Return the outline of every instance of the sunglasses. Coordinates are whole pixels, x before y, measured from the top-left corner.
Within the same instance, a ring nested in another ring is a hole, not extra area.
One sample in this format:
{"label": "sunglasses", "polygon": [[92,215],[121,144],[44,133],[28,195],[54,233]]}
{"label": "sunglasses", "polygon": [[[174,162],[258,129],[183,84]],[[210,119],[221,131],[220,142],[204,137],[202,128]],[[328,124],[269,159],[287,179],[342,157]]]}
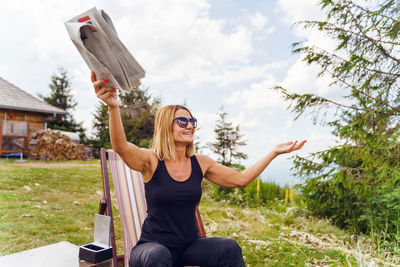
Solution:
{"label": "sunglasses", "polygon": [[181,128],[185,128],[187,127],[189,122],[192,124],[193,128],[196,128],[197,126],[197,119],[195,118],[189,118],[189,119],[185,117],[178,117],[172,120],[174,121],[176,120],[178,124]]}

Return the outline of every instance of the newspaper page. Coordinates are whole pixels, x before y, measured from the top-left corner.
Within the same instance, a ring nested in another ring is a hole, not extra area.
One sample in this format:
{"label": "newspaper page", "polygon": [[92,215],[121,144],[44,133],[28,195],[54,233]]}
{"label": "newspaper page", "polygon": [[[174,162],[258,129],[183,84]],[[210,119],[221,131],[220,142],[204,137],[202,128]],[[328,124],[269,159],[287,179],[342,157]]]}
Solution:
{"label": "newspaper page", "polygon": [[140,85],[140,79],[145,76],[145,71],[139,64],[124,45],[119,39],[111,19],[103,10],[98,11],[95,7],[65,22],[65,25],[72,41],[91,70],[95,72],[98,79],[109,79],[108,86],[118,89],[129,90]]}

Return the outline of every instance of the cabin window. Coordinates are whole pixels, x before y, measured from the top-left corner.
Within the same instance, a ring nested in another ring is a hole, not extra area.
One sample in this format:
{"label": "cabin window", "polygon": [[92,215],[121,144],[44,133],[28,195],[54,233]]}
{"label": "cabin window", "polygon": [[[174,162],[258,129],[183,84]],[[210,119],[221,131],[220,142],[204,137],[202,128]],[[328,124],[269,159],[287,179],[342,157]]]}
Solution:
{"label": "cabin window", "polygon": [[27,150],[28,130],[28,123],[25,121],[20,121],[4,120],[0,122],[2,123],[1,128],[0,136],[1,142],[1,154],[20,152],[23,152]]}
{"label": "cabin window", "polygon": [[23,135],[23,136],[27,135],[28,130],[28,126],[27,122],[23,121],[14,121],[4,120],[3,123],[3,135]]}

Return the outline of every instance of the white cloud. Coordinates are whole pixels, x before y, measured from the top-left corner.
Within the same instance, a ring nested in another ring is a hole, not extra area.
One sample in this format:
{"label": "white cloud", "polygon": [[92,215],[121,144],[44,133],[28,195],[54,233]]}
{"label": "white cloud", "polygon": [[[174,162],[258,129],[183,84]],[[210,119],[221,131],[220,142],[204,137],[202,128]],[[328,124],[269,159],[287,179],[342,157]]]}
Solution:
{"label": "white cloud", "polygon": [[257,30],[262,30],[268,21],[266,17],[262,15],[258,12],[256,12],[254,16],[250,18],[250,20],[252,24],[255,28]]}
{"label": "white cloud", "polygon": [[313,130],[306,139],[308,141],[302,150],[302,155],[307,155],[318,151],[322,151],[333,147],[338,145],[342,143],[337,137],[325,131],[326,132],[318,132]]}
{"label": "white cloud", "polygon": [[[284,0],[278,0],[278,8],[277,12],[283,13],[285,22],[291,25],[298,22],[305,21],[322,21],[326,19],[325,11],[321,10],[321,6],[317,4],[321,1],[315,0],[304,0],[300,1]],[[336,42],[332,39],[322,32],[315,30],[311,28],[305,29],[300,25],[295,25],[293,29],[294,34],[302,38],[306,38],[304,45],[311,46],[315,45],[319,47],[328,51],[333,51],[336,46]]]}
{"label": "white cloud", "polygon": [[[286,76],[280,84],[291,92],[300,94],[311,93],[325,98],[334,99],[343,95],[343,89],[336,86],[330,86],[332,79],[328,72],[321,76],[317,76],[321,70],[320,66],[315,64],[309,65],[302,60],[303,55],[289,67]],[[301,21],[308,20],[326,20],[324,12],[322,11],[318,1],[314,0],[295,1],[285,0],[278,0],[278,10],[283,13],[286,22],[290,24]],[[305,29],[300,25],[293,28],[295,35],[305,39],[303,43],[304,46],[314,46],[332,53],[336,53],[335,49],[337,45],[337,41],[329,37],[323,32],[311,28]]]}
{"label": "white cloud", "polygon": [[304,135],[299,133],[294,134],[291,132],[289,133],[285,131],[278,135],[275,135],[269,139],[268,146],[272,149],[275,145],[288,142],[289,141],[296,141],[300,142],[304,140],[308,140],[307,141],[301,150],[288,154],[281,155],[276,161],[280,162],[288,160],[294,153],[302,157],[306,157],[315,152],[325,150],[337,145],[339,141],[337,138],[326,131],[319,131],[317,128]]}
{"label": "white cloud", "polygon": [[201,111],[193,111],[194,116],[198,119],[199,130],[196,133],[199,137],[201,144],[204,145],[214,141],[215,137],[214,130],[216,122],[218,118],[217,114]]}
{"label": "white cloud", "polygon": [[195,73],[191,74],[190,79],[188,83],[192,86],[197,86],[201,85],[205,83],[212,83],[218,85],[219,87],[223,87],[243,82],[247,82],[252,80],[261,78],[265,78],[271,70],[278,70],[282,69],[288,65],[288,60],[283,60],[281,61],[271,62],[264,65],[259,66],[251,65],[229,65],[222,68],[218,68],[212,72],[205,70],[200,70]]}
{"label": "white cloud", "polygon": [[[123,41],[126,41],[128,48],[132,48],[139,61],[147,71],[147,82],[156,86],[162,83],[180,81],[192,88],[207,83],[217,83],[219,87],[256,78],[262,76],[266,69],[276,68],[282,62],[275,62],[255,67],[250,62],[250,56],[255,53],[254,42],[260,36],[265,36],[273,32],[273,28],[266,17],[258,12],[246,15],[246,21],[212,18],[209,13],[210,5],[207,1],[196,0],[186,1],[176,1],[168,2],[159,0],[150,2],[142,0],[131,4],[126,3],[124,10],[119,10],[120,15],[115,23]],[[125,9],[134,10],[134,14],[125,12]],[[266,34],[259,34],[259,31],[266,31]]]}
{"label": "white cloud", "polygon": [[303,0],[299,1],[287,0],[278,0],[278,7],[277,12],[284,11],[284,19],[286,23],[291,24],[299,21],[306,20],[318,20],[322,18],[322,13],[318,4],[321,1],[315,0]]}
{"label": "white cloud", "polygon": [[231,95],[226,101],[226,104],[237,105],[246,109],[253,110],[265,110],[272,115],[276,110],[283,111],[287,105],[281,97],[276,91],[272,89],[276,84],[275,80],[271,75],[263,81],[259,83],[251,83],[250,89],[238,90],[234,91]]}
{"label": "white cloud", "polygon": [[317,77],[320,70],[319,66],[313,65],[307,65],[300,57],[288,70],[285,78],[281,84],[283,87],[290,90],[290,92],[302,94],[305,93],[313,93],[322,96],[329,96],[334,93],[336,89],[334,87],[330,87],[329,85],[331,81],[329,77],[325,76]]}
{"label": "white cloud", "polygon": [[288,117],[287,118],[286,123],[284,127],[285,130],[287,130],[291,128],[293,124],[293,122],[294,122],[292,118]]}
{"label": "white cloud", "polygon": [[260,124],[260,120],[258,118],[254,118],[252,119],[247,119],[243,124],[244,127],[249,128],[254,128]]}
{"label": "white cloud", "polygon": [[251,136],[253,136],[255,132],[258,132],[260,128],[263,128],[265,133],[265,130],[269,127],[265,125],[261,125],[260,118],[258,117],[253,116],[249,116],[248,112],[244,110],[240,110],[237,116],[231,119],[232,120],[228,119],[230,122],[231,120],[234,127],[239,126],[240,133],[243,135],[243,140],[247,140],[251,138]]}
{"label": "white cloud", "polygon": [[208,11],[210,7],[206,1],[179,1],[170,3],[165,1],[142,1],[142,5],[135,5],[137,16],[124,12],[116,23],[120,33],[126,41],[128,48],[132,48],[153,82],[158,83],[185,79],[195,79],[196,75],[192,78],[191,74],[203,71],[210,73],[215,69],[227,64],[243,64],[249,61],[249,56],[253,49],[252,38],[252,30],[242,25],[234,25],[232,30],[226,32],[227,21],[222,19],[215,19],[211,18]]}

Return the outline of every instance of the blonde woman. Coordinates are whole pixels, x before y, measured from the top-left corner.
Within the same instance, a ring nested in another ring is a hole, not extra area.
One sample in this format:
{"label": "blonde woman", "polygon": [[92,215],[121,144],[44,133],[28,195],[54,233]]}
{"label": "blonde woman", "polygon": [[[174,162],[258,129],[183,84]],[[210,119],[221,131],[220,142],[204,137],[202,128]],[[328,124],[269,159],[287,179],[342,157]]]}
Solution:
{"label": "blonde woman", "polygon": [[115,89],[106,86],[107,80],[96,80],[96,75],[92,72],[91,78],[97,97],[102,100],[108,105],[109,115],[109,124],[111,143],[113,148],[130,168],[141,172],[145,185],[145,193],[148,211],[148,215],[144,222],[140,239],[132,250],[130,258],[130,266],[166,266],[170,267],[190,265],[205,266],[245,266],[241,249],[237,242],[233,239],[218,237],[205,238],[199,236],[195,218],[195,207],[202,195],[201,184],[203,177],[216,184],[227,187],[244,187],[260,175],[273,159],[279,155],[301,149],[305,142],[290,142],[278,145],[262,159],[241,173],[217,163],[207,156],[194,153],[193,135],[197,126],[197,121],[186,107],[179,105],[168,105],[158,110],[155,121],[153,144],[151,149],[140,148],[131,143],[127,142],[121,121],[117,97]]}

